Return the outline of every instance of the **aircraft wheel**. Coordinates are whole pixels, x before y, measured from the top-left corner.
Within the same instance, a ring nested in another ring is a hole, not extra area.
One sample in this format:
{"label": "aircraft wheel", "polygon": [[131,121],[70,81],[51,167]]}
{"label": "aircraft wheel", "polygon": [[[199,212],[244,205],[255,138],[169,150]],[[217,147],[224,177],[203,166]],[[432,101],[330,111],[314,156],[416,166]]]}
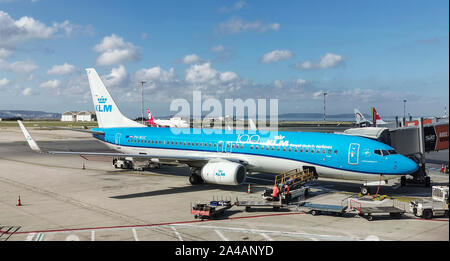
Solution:
{"label": "aircraft wheel", "polygon": [[430,181],[430,177],[425,177],[425,187],[428,187],[426,188],[430,187],[430,183],[431,185]]}
{"label": "aircraft wheel", "polygon": [[362,186],[360,191],[363,196],[367,195],[371,192],[370,191],[369,187],[365,186]]}
{"label": "aircraft wheel", "polygon": [[405,187],[406,185],[406,176],[402,176],[401,179],[401,183],[400,181],[401,187]]}
{"label": "aircraft wheel", "polygon": [[193,185],[203,184],[204,182],[202,178],[199,176],[194,174],[189,177],[189,182]]}

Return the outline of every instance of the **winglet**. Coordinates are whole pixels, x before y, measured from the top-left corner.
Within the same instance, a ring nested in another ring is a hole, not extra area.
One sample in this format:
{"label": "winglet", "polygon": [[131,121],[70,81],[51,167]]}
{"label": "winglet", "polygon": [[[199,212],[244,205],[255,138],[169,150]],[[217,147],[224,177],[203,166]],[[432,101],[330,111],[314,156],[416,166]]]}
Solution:
{"label": "winglet", "polygon": [[32,150],[37,152],[42,153],[41,149],[39,147],[28,132],[23,123],[19,120],[17,121],[27,141],[29,145]]}

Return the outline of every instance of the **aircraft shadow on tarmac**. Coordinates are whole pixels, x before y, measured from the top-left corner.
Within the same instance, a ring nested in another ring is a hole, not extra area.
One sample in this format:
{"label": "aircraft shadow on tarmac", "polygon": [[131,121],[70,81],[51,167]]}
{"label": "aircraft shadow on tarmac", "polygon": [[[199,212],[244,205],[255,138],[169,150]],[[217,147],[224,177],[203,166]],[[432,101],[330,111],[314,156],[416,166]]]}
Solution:
{"label": "aircraft shadow on tarmac", "polygon": [[211,190],[216,190],[236,192],[245,192],[247,188],[245,185],[232,186],[220,185],[210,184],[196,185],[186,184],[186,186],[174,187],[170,187],[166,189],[152,191],[137,193],[121,195],[110,197],[116,199],[126,199],[144,197],[160,196],[163,195],[176,194],[194,192],[204,191]]}
{"label": "aircraft shadow on tarmac", "polygon": [[[273,183],[275,176],[274,174],[264,173],[255,173],[248,176],[246,180],[246,184],[235,186],[219,185],[213,184],[193,185],[186,183],[186,186],[174,187],[170,187],[166,189],[137,193],[121,195],[110,197],[117,199],[123,199],[158,196],[164,195],[184,193],[212,190],[218,190],[236,192],[246,192],[248,183],[259,186],[252,188],[253,193],[261,193],[265,188],[260,186],[270,187]],[[311,192],[310,197],[321,195],[331,191],[340,192],[345,192],[354,194],[358,194],[360,191],[361,184],[356,183],[325,180],[320,179],[309,183],[307,185],[320,191]],[[408,185],[407,187],[401,187],[395,188],[392,186],[381,186],[380,189],[379,194],[385,194],[391,196],[424,197],[431,197],[431,188],[427,188],[421,185],[413,186]],[[162,175],[189,177],[189,169],[185,167],[174,167],[169,166],[150,170],[154,173]],[[118,171],[111,171],[107,173],[113,175],[122,172],[130,172],[126,170],[120,170]],[[433,182],[431,186],[440,185],[448,185],[446,182]],[[377,186],[371,186],[372,194],[375,194],[377,190]]]}

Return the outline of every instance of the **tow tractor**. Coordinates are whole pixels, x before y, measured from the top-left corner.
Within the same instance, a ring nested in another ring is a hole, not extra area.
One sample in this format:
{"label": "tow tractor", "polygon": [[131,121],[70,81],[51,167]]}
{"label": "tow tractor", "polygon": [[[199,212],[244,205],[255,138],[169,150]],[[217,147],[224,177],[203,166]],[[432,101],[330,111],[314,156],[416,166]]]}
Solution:
{"label": "tow tractor", "polygon": [[436,216],[443,216],[448,217],[449,195],[449,186],[432,186],[432,198],[425,199],[413,201],[410,202],[410,206],[415,216],[422,217],[425,219],[430,219]]}
{"label": "tow tractor", "polygon": [[[237,198],[235,204],[237,206],[245,206],[245,211],[249,211],[253,207],[272,207],[275,211],[280,209],[280,208],[289,206],[293,202],[301,197],[306,198],[309,193],[309,188],[304,185],[310,180],[315,179],[314,173],[308,170],[295,169],[281,174],[276,176],[275,179],[273,188],[266,189],[261,195],[263,200],[255,200],[239,201]],[[273,190],[275,187],[279,191],[278,195],[274,198]]]}
{"label": "tow tractor", "polygon": [[202,220],[207,219],[214,219],[218,217],[219,216],[223,215],[226,210],[232,207],[231,200],[223,200],[225,199],[215,200],[213,197],[213,200],[208,203],[198,203],[193,206],[191,206],[191,214],[193,214],[196,219],[198,218]]}

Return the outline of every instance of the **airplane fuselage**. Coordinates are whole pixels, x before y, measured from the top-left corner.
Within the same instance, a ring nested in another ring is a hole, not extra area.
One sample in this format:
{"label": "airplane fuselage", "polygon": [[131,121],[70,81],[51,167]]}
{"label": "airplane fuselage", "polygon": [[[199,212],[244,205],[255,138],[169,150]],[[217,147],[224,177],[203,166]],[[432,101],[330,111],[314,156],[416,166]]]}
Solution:
{"label": "airplane fuselage", "polygon": [[391,179],[412,173],[417,169],[417,164],[403,155],[396,154],[393,148],[383,143],[370,139],[346,135],[336,134],[278,131],[280,132],[269,132],[234,130],[229,131],[219,130],[224,133],[219,134],[210,129],[144,128],[96,128],[95,131],[103,131],[106,135],[94,135],[94,137],[104,142],[111,148],[126,154],[157,155],[163,158],[180,157],[184,155],[190,155],[204,157],[219,157],[225,159],[245,160],[247,170],[262,172],[279,173],[298,168],[314,168],[319,177],[339,179],[371,181],[380,180],[380,174],[383,180]]}

